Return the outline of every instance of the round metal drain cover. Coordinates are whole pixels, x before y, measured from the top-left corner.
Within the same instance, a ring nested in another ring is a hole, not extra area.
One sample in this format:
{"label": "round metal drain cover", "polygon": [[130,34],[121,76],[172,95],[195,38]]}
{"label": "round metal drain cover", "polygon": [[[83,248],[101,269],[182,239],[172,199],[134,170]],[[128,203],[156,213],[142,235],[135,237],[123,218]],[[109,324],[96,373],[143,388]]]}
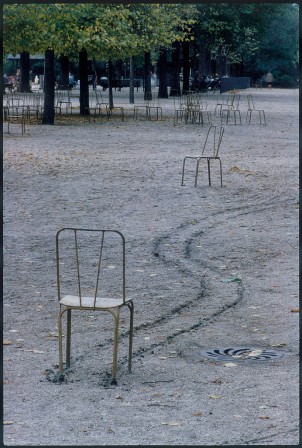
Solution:
{"label": "round metal drain cover", "polygon": [[239,361],[248,360],[252,361],[253,360],[263,361],[268,360],[272,360],[280,358],[284,355],[284,352],[278,352],[268,349],[254,349],[246,347],[233,347],[229,348],[210,349],[201,351],[201,355],[216,361],[227,361],[234,360]]}

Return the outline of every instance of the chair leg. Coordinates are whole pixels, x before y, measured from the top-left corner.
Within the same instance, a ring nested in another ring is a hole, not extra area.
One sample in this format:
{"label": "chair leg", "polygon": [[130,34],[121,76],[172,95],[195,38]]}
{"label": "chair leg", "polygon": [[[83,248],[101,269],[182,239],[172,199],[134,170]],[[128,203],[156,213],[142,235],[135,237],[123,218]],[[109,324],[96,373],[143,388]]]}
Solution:
{"label": "chair leg", "polygon": [[185,166],[186,158],[184,158],[183,162],[182,175],[182,179],[181,186],[185,185],[184,184],[184,174]]}
{"label": "chair leg", "polygon": [[250,124],[251,118],[251,110],[248,110],[246,116],[246,124]]}
{"label": "chair leg", "polygon": [[[266,124],[265,114],[263,110],[260,110],[259,112],[260,120],[260,124],[262,124],[262,123],[261,115],[263,118],[263,122],[264,122],[263,124],[267,125]],[[262,112],[262,116],[261,114]]]}
{"label": "chair leg", "polygon": [[130,320],[129,339],[129,349],[128,366],[128,370],[130,374],[131,372],[132,355],[133,347],[133,323],[134,311],[134,307],[133,302],[129,302],[127,305],[130,311]]}
{"label": "chair leg", "polygon": [[196,188],[197,184],[197,179],[198,175],[199,167],[200,160],[197,160],[196,168],[195,177],[195,183],[194,185]]}
{"label": "chair leg", "polygon": [[62,315],[64,311],[62,313],[61,309],[59,309],[58,320],[58,332],[59,352],[59,376],[60,380],[63,380],[64,379],[63,360],[63,355],[62,330]]}
{"label": "chair leg", "polygon": [[238,114],[240,125],[242,124],[241,121],[241,115],[239,110],[235,110],[237,111],[234,111],[235,115],[235,124],[237,124],[236,119],[236,112],[238,112]]}
{"label": "chair leg", "polygon": [[222,188],[222,165],[221,160],[222,159],[218,158],[220,165],[220,174],[221,186]]}
{"label": "chair leg", "polygon": [[68,368],[70,367],[71,349],[71,310],[68,309],[67,312],[67,326],[66,345],[66,367]]}
{"label": "chair leg", "polygon": [[208,169],[208,174],[209,186],[211,186],[211,182],[210,169],[210,160],[208,157],[207,161]]}
{"label": "chair leg", "polygon": [[114,384],[116,384],[117,363],[118,347],[118,338],[119,324],[120,308],[115,316],[113,314],[115,323],[114,336],[113,355],[112,380],[111,383]]}

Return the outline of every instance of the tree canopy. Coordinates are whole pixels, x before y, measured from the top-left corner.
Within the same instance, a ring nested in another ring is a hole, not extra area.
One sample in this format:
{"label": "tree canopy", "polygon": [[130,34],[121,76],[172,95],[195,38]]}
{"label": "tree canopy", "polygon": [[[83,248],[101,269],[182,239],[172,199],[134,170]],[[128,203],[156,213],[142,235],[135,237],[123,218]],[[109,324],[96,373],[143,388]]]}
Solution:
{"label": "tree canopy", "polygon": [[43,52],[47,48],[51,48],[58,54],[64,54],[70,57],[76,56],[78,52],[85,48],[89,56],[101,60],[117,58],[121,59],[136,55],[143,51],[149,51],[155,47],[169,45],[176,40],[181,40],[185,38],[190,29],[190,24],[193,23],[194,10],[193,6],[157,4],[146,4],[112,5],[99,3],[91,4],[24,4],[5,5],[3,14],[4,38],[3,43],[5,52],[15,54],[26,50],[32,53]]}

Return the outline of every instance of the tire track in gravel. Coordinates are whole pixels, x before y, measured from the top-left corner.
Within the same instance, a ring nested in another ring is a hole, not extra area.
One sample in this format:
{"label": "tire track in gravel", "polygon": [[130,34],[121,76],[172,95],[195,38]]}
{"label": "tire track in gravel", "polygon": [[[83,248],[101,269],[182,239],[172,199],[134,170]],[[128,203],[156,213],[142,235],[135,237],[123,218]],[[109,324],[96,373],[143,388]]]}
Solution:
{"label": "tire track in gravel", "polygon": [[[153,243],[151,250],[161,264],[165,267],[171,266],[179,272],[180,276],[189,277],[198,281],[199,285],[197,290],[189,300],[182,300],[183,294],[181,294],[180,300],[176,305],[174,301],[172,307],[166,312],[149,322],[144,322],[134,327],[134,335],[139,339],[139,334],[144,331],[155,330],[157,334],[162,332],[165,336],[159,341],[140,344],[133,352],[133,358],[139,358],[148,353],[152,353],[156,348],[164,346],[179,336],[201,328],[207,326],[225,312],[238,305],[244,298],[244,287],[242,283],[235,285],[235,297],[213,309],[213,300],[209,309],[206,297],[213,296],[213,292],[209,292],[206,278],[200,278],[200,274],[196,275],[196,260],[191,258],[192,246],[196,238],[203,238],[207,231],[198,229],[192,233],[192,222],[182,223],[174,230],[158,237]],[[218,220],[211,226],[216,228],[229,221],[244,215],[255,214],[269,211],[288,203],[289,199],[276,196],[260,203],[257,207],[253,204],[239,206],[218,211],[211,214],[211,218],[223,216],[223,220]],[[201,267],[213,273],[221,273],[219,266],[198,259],[198,272]],[[190,325],[183,327],[181,321],[184,312],[191,312]],[[100,344],[96,344],[98,349],[111,348],[114,339],[110,338]],[[104,379],[103,385],[107,388],[111,373],[107,370],[99,373]],[[118,362],[119,368],[128,363],[128,357],[125,355],[120,357]],[[76,357],[75,364],[82,362],[86,358],[86,354]],[[119,340],[129,337],[129,330],[120,334]],[[179,250],[181,241],[183,242],[179,253],[172,252],[171,247]],[[202,224],[207,218],[199,219],[195,224]],[[165,244],[169,246],[169,254],[165,246]]]}
{"label": "tire track in gravel", "polygon": [[[133,353],[133,357],[140,356],[144,353],[150,352],[158,347],[162,347],[175,338],[180,335],[206,326],[225,312],[238,305],[244,298],[244,287],[242,283],[236,285],[236,298],[230,302],[210,311],[202,309],[203,304],[202,302],[208,293],[207,287],[205,279],[201,279],[198,290],[194,297],[171,308],[170,312],[151,322],[143,323],[133,328],[135,333],[152,328],[156,328],[158,333],[161,326],[169,321],[173,321],[173,328],[179,326],[177,321],[183,311],[187,311],[191,309],[198,308],[195,321],[188,327],[184,329],[179,329],[166,336],[165,340],[155,343],[138,347]],[[184,238],[183,231],[189,230],[192,225],[191,223],[181,223],[172,235],[170,232],[157,238],[153,245],[153,251],[160,256],[157,257],[164,266],[175,266],[175,260],[178,256],[178,270],[180,274],[193,277],[196,275],[193,268],[188,266],[188,259],[194,267],[196,261],[191,259],[191,251],[192,245],[196,238],[201,237],[205,235],[205,231],[201,230],[190,232],[185,237],[185,241],[181,252],[186,263],[182,262],[179,258],[179,254],[175,256],[164,254],[163,243],[171,242],[171,238],[174,237],[179,245],[179,241]],[[240,206],[219,211],[212,214],[211,217],[216,216],[223,215],[223,220],[216,221],[213,227],[216,227],[228,221],[240,216],[247,215],[251,213],[256,214],[276,209],[276,208],[288,203],[288,199],[280,199],[280,195],[270,199],[269,203],[266,201],[261,202],[256,208],[254,204]],[[220,269],[215,265],[199,260],[201,266],[208,269],[211,273],[221,273]],[[120,365],[127,363],[127,357],[119,361]],[[122,337],[129,336],[129,331],[120,336]],[[178,231],[182,232],[182,236],[177,234]],[[204,317],[198,318],[201,313]]]}

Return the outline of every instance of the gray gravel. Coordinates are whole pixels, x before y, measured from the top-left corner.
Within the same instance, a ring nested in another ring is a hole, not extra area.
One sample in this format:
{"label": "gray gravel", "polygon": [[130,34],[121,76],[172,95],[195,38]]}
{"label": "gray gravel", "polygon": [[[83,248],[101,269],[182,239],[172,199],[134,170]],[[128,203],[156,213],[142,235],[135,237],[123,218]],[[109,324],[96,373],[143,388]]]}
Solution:
{"label": "gray gravel", "polygon": [[[299,313],[291,311],[298,307],[298,200],[298,90],[252,89],[241,92],[242,125],[226,125],[220,154],[223,168],[223,189],[219,184],[218,166],[212,168],[212,187],[208,187],[206,167],[202,168],[197,189],[193,185],[193,164],[186,174],[185,186],[180,186],[183,156],[199,154],[208,126],[173,124],[174,105],[172,99],[162,100],[163,121],[133,120],[126,92],[115,92],[115,105],[125,106],[125,122],[117,116],[110,119],[98,118],[95,122],[80,120],[75,109],[73,118],[57,120],[55,126],[29,125],[24,136],[16,124],[9,135],[4,125],[4,444],[17,446],[84,445],[297,445],[299,441],[299,333]],[[124,311],[121,329],[117,386],[110,385],[112,345],[112,320],[104,313],[75,313],[72,340],[72,365],[63,384],[56,382],[58,359],[55,248],[55,232],[64,225],[114,228],[122,231],[127,241],[127,290],[135,305],[133,372],[127,373],[127,345],[128,313]],[[239,358],[209,359],[201,351],[237,347],[272,351],[284,356],[263,360]],[[245,125],[246,93],[252,93],[256,104],[265,110],[268,125]],[[214,95],[208,95],[208,108],[213,113],[216,103]],[[136,96],[136,104],[143,104],[140,91]]]}

